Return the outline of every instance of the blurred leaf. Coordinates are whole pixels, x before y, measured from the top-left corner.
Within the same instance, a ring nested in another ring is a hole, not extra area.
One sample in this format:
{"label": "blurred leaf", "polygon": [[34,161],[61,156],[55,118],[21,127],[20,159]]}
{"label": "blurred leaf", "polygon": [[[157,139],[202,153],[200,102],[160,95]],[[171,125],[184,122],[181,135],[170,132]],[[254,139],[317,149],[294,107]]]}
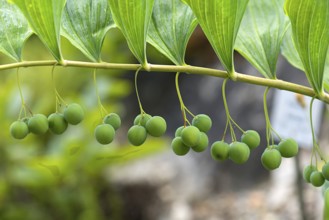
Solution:
{"label": "blurred leaf", "polygon": [[38,36],[41,40],[48,48],[56,60],[60,62],[63,60],[61,53],[60,44],[60,27],[62,15],[62,12],[66,2],[66,0],[7,0],[17,5],[23,13],[33,30]]}
{"label": "blurred leaf", "polygon": [[228,73],[233,73],[234,71],[233,54],[234,46],[236,38],[242,18],[249,0],[186,0],[185,2],[190,6],[197,18],[200,25],[208,39],[215,51],[221,62]]}
{"label": "blurred leaf", "polygon": [[192,11],[188,6],[184,4],[179,0],[155,0],[151,22],[148,34],[148,42],[177,65],[181,65],[186,64],[184,60],[187,43],[197,24],[196,19]]}
{"label": "blurred leaf", "polygon": [[147,34],[151,18],[154,0],[108,0],[110,4],[112,15],[117,26],[119,27],[126,39],[129,47],[131,51],[142,65],[147,68],[146,46],[146,42]]}
{"label": "blurred leaf", "polygon": [[323,211],[324,209],[324,214],[323,219],[327,220],[328,218],[329,220],[329,189],[328,187],[325,191],[324,196],[324,207]]}
{"label": "blurred leaf", "polygon": [[67,1],[63,15],[62,28],[62,34],[76,47],[82,52],[90,59],[95,62],[101,62],[101,51],[104,39],[106,34],[109,29],[115,26],[114,22],[112,18],[108,0],[67,0]]}
{"label": "blurred leaf", "polygon": [[277,61],[280,51],[280,47],[284,34],[287,29],[289,22],[285,15],[283,10],[284,0],[250,0],[245,13],[237,38],[235,49],[243,56],[262,74],[267,78],[276,79],[276,67]]}
{"label": "blurred leaf", "polygon": [[32,30],[29,28],[28,23],[25,18],[16,6],[10,4],[5,0],[0,0],[0,6],[1,4],[0,11],[0,51],[2,52],[16,61],[21,61],[21,53],[25,42],[29,37],[32,33]]}
{"label": "blurred leaf", "polygon": [[292,34],[294,42],[300,58],[303,64],[304,69],[309,82],[317,94],[323,94],[323,84],[325,61],[329,43],[329,0],[318,0],[315,4],[314,0],[287,0],[285,3],[285,10],[290,19],[292,27]]}

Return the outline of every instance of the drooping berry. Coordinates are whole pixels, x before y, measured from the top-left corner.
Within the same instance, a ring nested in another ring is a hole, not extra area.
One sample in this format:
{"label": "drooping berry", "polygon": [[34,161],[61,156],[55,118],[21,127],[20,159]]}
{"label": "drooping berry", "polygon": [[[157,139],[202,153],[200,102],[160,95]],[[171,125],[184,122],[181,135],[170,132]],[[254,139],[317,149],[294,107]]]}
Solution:
{"label": "drooping berry", "polygon": [[67,106],[64,111],[64,117],[67,122],[72,125],[76,125],[80,123],[84,118],[84,112],[82,108],[79,104],[75,103],[72,103]]}
{"label": "drooping berry", "polygon": [[154,137],[158,137],[162,136],[166,132],[167,126],[165,119],[159,116],[152,116],[147,122],[145,126],[146,129],[148,133],[149,134]]}
{"label": "drooping berry", "polygon": [[247,130],[246,133],[245,131],[241,137],[241,142],[247,144],[250,149],[251,150],[252,150],[259,146],[260,142],[260,136],[258,132],[253,130]]}
{"label": "drooping berry", "polygon": [[262,165],[268,170],[272,170],[276,169],[280,166],[282,159],[282,157],[280,153],[277,149],[273,148],[269,148],[265,150],[262,155],[261,158]]}
{"label": "drooping berry", "polygon": [[190,151],[190,147],[186,146],[183,142],[181,138],[182,137],[177,137],[175,138],[174,138],[171,144],[172,149],[176,155],[181,156],[185,155]]}
{"label": "drooping berry", "polygon": [[319,187],[323,185],[325,181],[325,179],[322,173],[318,171],[314,171],[311,173],[310,180],[311,184],[316,187]]}
{"label": "drooping berry", "polygon": [[42,114],[35,114],[29,119],[28,124],[29,131],[34,134],[39,135],[45,134],[48,130],[49,129],[49,125],[48,120],[46,116]]}
{"label": "drooping berry", "polygon": [[303,177],[305,181],[309,183],[311,182],[310,178],[313,171],[315,171],[318,169],[314,166],[312,165],[308,165],[304,168],[303,173]]}
{"label": "drooping berry", "polygon": [[145,141],[147,137],[147,133],[146,128],[140,125],[134,125],[128,130],[128,134],[127,134],[129,142],[133,145],[135,146],[139,146],[142,145]]}
{"label": "drooping berry", "polygon": [[230,144],[229,154],[229,158],[234,162],[238,164],[242,164],[246,162],[249,158],[250,154],[250,151],[249,146],[242,142],[234,142]]}
{"label": "drooping berry", "polygon": [[49,114],[48,120],[49,126],[49,130],[50,130],[55,134],[61,134],[65,132],[68,126],[68,122],[65,119],[63,114],[59,113],[54,113],[50,115]]}
{"label": "drooping berry", "polygon": [[291,138],[287,138],[289,139],[285,139],[281,140],[278,146],[278,148],[282,156],[288,158],[296,156],[298,154],[298,150],[299,150],[297,142],[293,139]]}
{"label": "drooping berry", "polygon": [[322,168],[322,173],[325,178],[325,179],[329,181],[329,162],[325,164]]}
{"label": "drooping berry", "polygon": [[219,161],[223,161],[227,159],[228,159],[229,155],[229,151],[230,147],[229,144],[223,141],[217,141],[213,143],[211,147],[211,155],[213,159]]}
{"label": "drooping berry", "polygon": [[198,128],[194,126],[188,126],[184,128],[181,133],[181,137],[184,144],[190,147],[194,146],[199,142],[200,136],[200,132]]}
{"label": "drooping berry", "polygon": [[181,137],[181,133],[184,128],[184,126],[180,126],[180,127],[176,129],[175,133],[175,137]]}
{"label": "drooping berry", "polygon": [[119,127],[120,129],[121,123],[121,119],[119,115],[115,113],[111,113],[109,114],[103,119],[103,123],[111,125],[116,131]]}
{"label": "drooping berry", "polygon": [[112,125],[108,124],[100,124],[102,125],[98,125],[95,130],[94,135],[96,139],[99,143],[104,145],[109,144],[113,141],[115,134],[115,130]]}
{"label": "drooping berry", "polygon": [[210,117],[208,115],[204,114],[199,114],[194,117],[192,121],[192,125],[198,128],[201,132],[205,132],[206,133],[211,129],[212,125],[212,121]]}
{"label": "drooping berry", "polygon": [[29,131],[28,127],[26,123],[22,121],[16,121],[11,124],[10,129],[11,136],[16,139],[23,139],[28,135]]}
{"label": "drooping berry", "polygon": [[202,152],[206,150],[208,146],[209,142],[209,140],[207,134],[203,132],[200,132],[200,137],[198,143],[194,146],[190,147],[196,152]]}
{"label": "drooping berry", "polygon": [[139,114],[138,117],[137,115],[134,121],[134,125],[138,125],[145,126],[147,122],[152,116],[148,114],[144,113],[143,114]]}

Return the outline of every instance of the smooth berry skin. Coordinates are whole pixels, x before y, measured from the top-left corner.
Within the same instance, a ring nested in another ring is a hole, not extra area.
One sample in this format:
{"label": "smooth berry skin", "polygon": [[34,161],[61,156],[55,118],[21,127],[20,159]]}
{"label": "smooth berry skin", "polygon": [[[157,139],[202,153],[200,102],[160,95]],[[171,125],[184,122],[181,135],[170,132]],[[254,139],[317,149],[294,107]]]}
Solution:
{"label": "smooth berry skin", "polygon": [[282,156],[286,158],[290,158],[296,156],[298,154],[299,148],[297,143],[294,139],[290,138],[286,139],[281,140],[278,146],[278,148]]}
{"label": "smooth berry skin", "polygon": [[229,154],[229,158],[235,163],[238,164],[242,164],[246,162],[249,158],[250,154],[250,151],[249,146],[242,142],[234,142],[230,144]]}
{"label": "smooth berry skin", "polygon": [[67,106],[64,111],[64,117],[67,122],[72,125],[76,125],[80,123],[84,118],[84,112],[82,108],[79,104],[75,103],[72,103]]}
{"label": "smooth berry skin", "polygon": [[152,116],[147,122],[145,126],[146,129],[148,133],[149,134],[154,137],[160,137],[165,134],[167,127],[167,125],[165,119],[159,116]]}
{"label": "smooth berry skin", "polygon": [[308,165],[304,168],[303,173],[303,177],[306,182],[311,183],[310,177],[311,177],[312,172],[317,170],[318,169],[314,166],[312,165]]}
{"label": "smooth berry skin", "polygon": [[261,157],[261,160],[263,167],[270,171],[276,169],[280,166],[282,161],[282,157],[280,153],[277,149],[273,148],[267,148],[263,153]]}
{"label": "smooth berry skin", "polygon": [[35,114],[29,119],[28,124],[29,131],[34,134],[38,135],[42,135],[44,134],[48,131],[49,127],[48,119],[45,115],[41,114]]}
{"label": "smooth berry skin", "polygon": [[139,146],[143,144],[145,141],[147,137],[147,132],[144,126],[138,125],[133,125],[128,131],[128,135],[127,133],[128,139],[128,140],[131,144],[135,146]]}
{"label": "smooth berry skin", "polygon": [[211,156],[214,160],[219,161],[223,161],[229,158],[229,151],[230,147],[229,144],[223,141],[217,141],[213,143],[211,147]]}
{"label": "smooth berry skin", "polygon": [[181,138],[182,137],[177,137],[173,139],[171,145],[172,149],[175,154],[179,156],[183,156],[187,154],[190,150],[190,147],[186,146],[183,142]]}
{"label": "smooth berry skin", "polygon": [[241,142],[247,144],[250,149],[251,150],[252,150],[258,147],[260,143],[260,136],[258,132],[253,130],[247,130],[246,133],[245,131],[241,137]]}
{"label": "smooth berry skin", "polygon": [[184,144],[190,147],[196,146],[198,144],[200,137],[200,131],[197,127],[193,126],[188,126],[184,128],[181,133],[181,137]]}
{"label": "smooth berry skin", "polygon": [[145,126],[147,122],[152,116],[148,114],[144,113],[145,114],[140,114],[137,116],[136,117],[134,121],[134,125],[140,125],[145,127]]}
{"label": "smooth berry skin", "polygon": [[195,116],[192,121],[192,125],[196,127],[202,132],[206,133],[211,129],[212,125],[212,121],[210,117],[208,115],[204,114],[200,114],[196,116]]}
{"label": "smooth berry skin", "polygon": [[112,125],[108,124],[100,124],[102,125],[98,125],[95,130],[94,135],[98,143],[103,144],[101,145],[106,145],[111,143],[114,139],[115,134],[115,130]]}
{"label": "smooth berry skin", "polygon": [[184,128],[184,126],[180,126],[180,127],[176,129],[175,133],[175,137],[181,137],[181,133]]}
{"label": "smooth berry skin", "polygon": [[325,180],[325,179],[322,173],[318,171],[313,171],[310,177],[310,181],[313,186],[318,187],[322,186],[324,184]]}
{"label": "smooth berry skin", "polygon": [[12,123],[10,127],[10,133],[13,138],[21,140],[22,139],[23,139],[28,135],[29,131],[28,127],[26,123],[22,121],[16,121]]}
{"label": "smooth berry skin", "polygon": [[55,134],[61,134],[65,132],[68,126],[68,122],[65,119],[63,114],[59,113],[54,113],[48,116],[49,130]]}
{"label": "smooth berry skin", "polygon": [[115,113],[111,113],[109,114],[103,119],[103,123],[111,125],[115,130],[118,130],[120,128],[121,124],[121,119],[119,115]]}
{"label": "smooth berry skin", "polygon": [[207,134],[203,132],[200,132],[200,136],[199,141],[197,144],[197,145],[191,147],[193,151],[198,152],[202,152],[206,150],[208,146],[209,142],[209,140]]}
{"label": "smooth berry skin", "polygon": [[322,173],[325,179],[329,181],[329,162],[325,164],[322,168]]}

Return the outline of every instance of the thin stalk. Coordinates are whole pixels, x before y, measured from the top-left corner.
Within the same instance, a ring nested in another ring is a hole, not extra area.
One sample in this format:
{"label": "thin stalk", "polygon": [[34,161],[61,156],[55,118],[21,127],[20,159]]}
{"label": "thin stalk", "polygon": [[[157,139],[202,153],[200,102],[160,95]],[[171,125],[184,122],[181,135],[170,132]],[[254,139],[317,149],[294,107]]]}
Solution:
{"label": "thin stalk", "polygon": [[97,69],[95,68],[93,72],[93,79],[95,90],[95,94],[96,92],[98,106],[101,118],[104,118],[107,113],[107,111],[103,105],[102,106],[101,98],[100,98],[98,86],[97,81]]}
{"label": "thin stalk", "polygon": [[139,68],[138,68],[135,74],[135,90],[139,106],[141,114],[142,116],[145,112],[143,109],[140,98],[138,90],[137,81],[139,71],[143,68],[141,67]]}

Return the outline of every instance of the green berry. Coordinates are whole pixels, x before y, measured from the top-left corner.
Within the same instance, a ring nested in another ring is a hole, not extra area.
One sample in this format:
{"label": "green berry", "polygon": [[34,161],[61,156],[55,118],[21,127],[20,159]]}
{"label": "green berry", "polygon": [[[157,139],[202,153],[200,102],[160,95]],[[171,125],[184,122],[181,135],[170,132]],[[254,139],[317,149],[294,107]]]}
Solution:
{"label": "green berry", "polygon": [[134,125],[138,125],[145,126],[147,122],[151,117],[151,115],[144,113],[145,114],[141,114],[137,116],[136,117],[134,121]]}
{"label": "green berry", "polygon": [[288,139],[281,140],[278,146],[278,148],[282,156],[288,158],[296,156],[298,154],[298,150],[299,150],[297,142],[293,139],[292,138],[288,138]]}
{"label": "green berry", "polygon": [[121,119],[119,115],[115,113],[110,113],[109,115],[105,116],[104,121],[103,119],[103,123],[111,125],[116,131],[119,127],[120,129],[121,123]]}
{"label": "green berry", "polygon": [[210,117],[208,115],[204,114],[200,114],[196,116],[195,116],[192,121],[192,125],[196,127],[202,132],[208,133],[207,132],[209,131],[212,126],[212,121]]}
{"label": "green berry", "polygon": [[154,137],[158,137],[162,136],[166,132],[167,126],[165,119],[159,116],[152,116],[147,122],[145,126],[146,129],[148,133],[149,134]]}
{"label": "green berry", "polygon": [[96,139],[99,143],[104,145],[109,144],[113,141],[115,134],[115,130],[112,125],[108,124],[100,124],[102,125],[98,125],[95,130],[94,135]]}
{"label": "green berry", "polygon": [[230,144],[229,154],[229,158],[234,162],[238,164],[242,164],[246,162],[249,158],[250,154],[250,151],[249,146],[242,142],[234,142]]}
{"label": "green berry", "polygon": [[175,137],[181,137],[181,133],[184,128],[184,126],[180,126],[182,127],[177,128],[175,132]]}
{"label": "green berry", "polygon": [[318,171],[313,171],[310,177],[310,181],[313,186],[318,187],[322,186],[324,184],[325,180],[325,179],[322,173]]}
{"label": "green berry", "polygon": [[34,115],[29,119],[28,124],[29,131],[34,134],[39,135],[45,134],[48,130],[49,129],[49,125],[48,120],[46,116],[42,114],[38,114]]}
{"label": "green berry", "polygon": [[140,125],[133,125],[128,131],[128,139],[131,144],[135,146],[139,146],[142,145],[145,141],[147,137],[147,133],[146,128]]}
{"label": "green berry", "polygon": [[195,146],[198,144],[200,137],[200,132],[198,128],[194,126],[188,126],[184,128],[181,133],[181,137],[184,144],[190,147]]}
{"label": "green berry", "polygon": [[241,142],[247,144],[250,149],[250,150],[254,149],[259,146],[260,142],[260,136],[258,132],[253,130],[247,130],[246,133],[245,131],[241,137]]}
{"label": "green berry", "polygon": [[11,124],[10,129],[11,136],[16,139],[23,139],[28,135],[29,131],[28,127],[26,123],[22,121],[16,121]]}
{"label": "green berry", "polygon": [[217,141],[213,143],[211,147],[211,155],[213,159],[219,161],[223,161],[229,158],[229,153],[230,145],[223,141]]}
{"label": "green berry", "polygon": [[64,111],[64,117],[67,122],[72,125],[76,125],[80,123],[84,118],[84,112],[82,108],[79,104],[75,103],[72,103],[67,106]]}
{"label": "green berry", "polygon": [[190,151],[190,147],[186,146],[183,142],[181,138],[182,137],[177,137],[175,138],[174,138],[171,144],[172,149],[176,155],[181,156],[185,155]]}
{"label": "green berry", "polygon": [[63,114],[59,113],[53,113],[48,117],[49,129],[50,130],[55,134],[61,134],[65,132],[68,126],[68,123],[65,119]]}
{"label": "green berry", "polygon": [[315,171],[318,169],[314,166],[312,165],[308,165],[304,168],[303,173],[303,177],[305,181],[309,183],[311,182],[310,178],[313,171]]}
{"label": "green berry", "polygon": [[203,132],[200,132],[200,137],[198,143],[194,146],[190,147],[196,152],[202,152],[206,150],[208,146],[209,142],[209,140],[207,134]]}
{"label": "green berry", "polygon": [[322,168],[322,173],[325,179],[328,180],[329,180],[329,162],[325,164]]}
{"label": "green berry", "polygon": [[282,157],[280,153],[277,149],[273,148],[269,148],[265,150],[262,155],[261,158],[262,165],[268,170],[273,170],[279,167],[281,163],[282,159]]}

